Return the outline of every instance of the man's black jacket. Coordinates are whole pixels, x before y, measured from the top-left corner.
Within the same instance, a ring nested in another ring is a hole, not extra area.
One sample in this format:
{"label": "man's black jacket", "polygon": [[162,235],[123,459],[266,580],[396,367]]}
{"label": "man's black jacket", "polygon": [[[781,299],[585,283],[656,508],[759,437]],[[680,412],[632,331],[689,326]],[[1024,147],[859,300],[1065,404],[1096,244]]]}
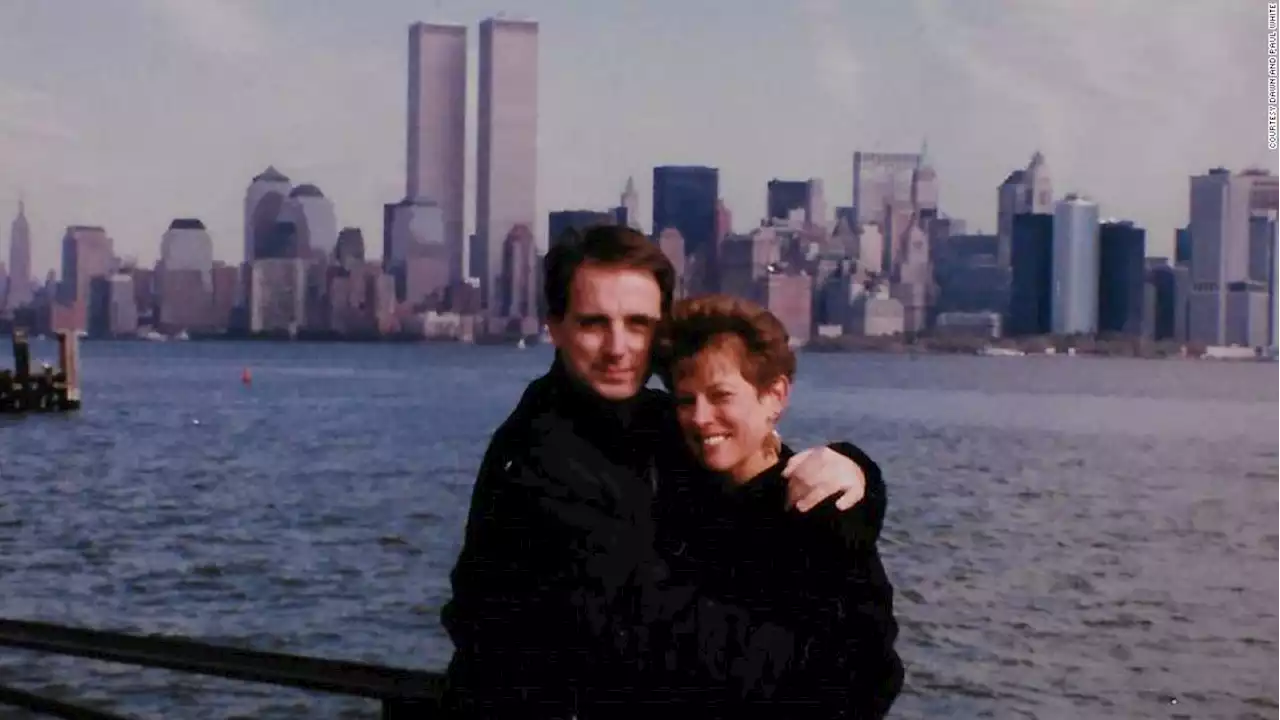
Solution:
{"label": "man's black jacket", "polygon": [[510,418],[495,432],[476,481],[461,555],[451,576],[453,596],[441,616],[456,649],[448,671],[445,705],[453,716],[483,718],[615,718],[661,712],[666,697],[688,697],[692,690],[741,698],[768,697],[791,677],[804,674],[813,639],[788,630],[781,622],[758,619],[672,580],[668,566],[657,554],[652,502],[657,479],[654,457],[672,450],[674,419],[667,395],[647,389],[629,403],[608,403],[577,386],[557,363],[548,374],[530,384]]}

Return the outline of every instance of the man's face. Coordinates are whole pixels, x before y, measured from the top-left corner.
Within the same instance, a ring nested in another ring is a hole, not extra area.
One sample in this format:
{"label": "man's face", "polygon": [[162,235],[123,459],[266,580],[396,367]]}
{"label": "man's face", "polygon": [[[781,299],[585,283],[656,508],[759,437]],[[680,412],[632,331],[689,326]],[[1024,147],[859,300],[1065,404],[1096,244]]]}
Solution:
{"label": "man's face", "polygon": [[611,400],[624,400],[635,396],[649,375],[650,352],[654,331],[661,317],[661,289],[652,274],[644,271],[607,267],[587,263],[578,268],[571,283],[565,316],[548,324],[550,334],[568,371],[580,381],[604,398]]}

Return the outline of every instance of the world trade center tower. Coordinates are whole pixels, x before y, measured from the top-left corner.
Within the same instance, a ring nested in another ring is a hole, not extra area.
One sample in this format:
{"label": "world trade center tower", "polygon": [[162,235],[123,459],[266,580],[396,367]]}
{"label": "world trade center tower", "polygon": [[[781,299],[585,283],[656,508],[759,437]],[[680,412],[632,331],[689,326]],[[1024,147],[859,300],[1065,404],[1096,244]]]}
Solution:
{"label": "world trade center tower", "polygon": [[466,26],[419,23],[411,25],[409,32],[408,100],[406,200],[425,198],[435,201],[440,207],[443,218],[444,238],[448,248],[450,280],[456,282],[464,278],[464,215],[467,71],[467,30]]}
{"label": "world trade center tower", "polygon": [[503,311],[500,305],[504,242],[520,225],[529,233],[536,228],[538,57],[538,26],[535,21],[498,17],[485,20],[480,24],[478,90],[476,236],[471,249],[471,276],[480,278],[488,314],[493,317]]}

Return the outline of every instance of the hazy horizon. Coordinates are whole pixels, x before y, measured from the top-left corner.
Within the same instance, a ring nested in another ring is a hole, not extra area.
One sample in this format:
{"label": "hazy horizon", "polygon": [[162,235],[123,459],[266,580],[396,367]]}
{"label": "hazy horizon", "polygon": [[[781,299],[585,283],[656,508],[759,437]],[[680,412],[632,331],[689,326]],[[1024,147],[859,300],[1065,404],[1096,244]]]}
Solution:
{"label": "hazy horizon", "polygon": [[1276,168],[1276,154],[1266,149],[1266,1],[1132,0],[1121,4],[1099,0],[992,0],[979,5],[950,0],[874,0],[846,6],[834,0],[763,4],[743,13],[741,3],[658,0],[627,6],[577,0],[386,2],[322,7],[302,0],[12,0],[0,8],[0,262],[7,261],[10,221],[22,194],[32,228],[33,266],[39,276],[58,264],[62,230],[69,224],[102,224],[116,241],[116,253],[154,262],[163,232],[174,217],[200,217],[210,229],[218,259],[241,262],[243,195],[252,176],[273,164],[297,183],[314,182],[335,202],[339,224],[360,226],[372,255],[381,253],[381,204],[401,198],[404,188],[407,28],[414,21],[461,23],[470,27],[466,226],[474,227],[476,52],[479,20],[503,11],[540,22],[538,237],[544,243],[548,210],[614,206],[628,176],[635,176],[644,226],[649,226],[652,166],[666,164],[714,165],[738,231],[759,224],[768,179],[821,177],[829,206],[850,204],[853,151],[915,152],[925,137],[940,180],[940,208],[975,230],[995,231],[996,186],[1039,149],[1048,159],[1056,196],[1078,191],[1100,203],[1102,216],[1132,219],[1148,229],[1148,255],[1171,254],[1173,230],[1187,221],[1188,176],[1216,166]]}

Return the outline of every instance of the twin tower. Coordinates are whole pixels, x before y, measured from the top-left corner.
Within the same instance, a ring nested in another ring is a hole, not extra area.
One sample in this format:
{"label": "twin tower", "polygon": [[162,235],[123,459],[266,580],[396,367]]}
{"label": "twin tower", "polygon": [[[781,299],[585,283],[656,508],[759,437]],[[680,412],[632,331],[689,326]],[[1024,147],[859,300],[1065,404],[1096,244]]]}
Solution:
{"label": "twin tower", "polygon": [[409,28],[407,145],[405,200],[412,203],[433,202],[439,205],[443,221],[443,239],[448,251],[451,281],[478,277],[487,309],[499,307],[499,288],[503,265],[503,243],[512,231],[532,232],[536,225],[537,126],[538,114],[538,23],[499,16],[479,23],[478,94],[475,211],[475,233],[468,245],[464,229],[468,27],[417,22]]}

